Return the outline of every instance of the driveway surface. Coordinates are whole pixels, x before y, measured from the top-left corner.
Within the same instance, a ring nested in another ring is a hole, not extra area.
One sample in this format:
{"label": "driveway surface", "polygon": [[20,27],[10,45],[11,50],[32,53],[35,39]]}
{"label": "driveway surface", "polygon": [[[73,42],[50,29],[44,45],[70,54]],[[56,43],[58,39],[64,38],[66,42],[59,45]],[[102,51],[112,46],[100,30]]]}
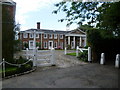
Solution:
{"label": "driveway surface", "polygon": [[114,68],[114,66],[110,65],[101,65],[97,63],[85,63],[80,61],[74,56],[72,56],[64,55],[63,51],[56,51],[56,62],[57,66],[49,67],[42,67],[44,68],[38,67],[36,71],[28,74],[3,80],[3,88],[118,88],[118,73],[119,69]]}

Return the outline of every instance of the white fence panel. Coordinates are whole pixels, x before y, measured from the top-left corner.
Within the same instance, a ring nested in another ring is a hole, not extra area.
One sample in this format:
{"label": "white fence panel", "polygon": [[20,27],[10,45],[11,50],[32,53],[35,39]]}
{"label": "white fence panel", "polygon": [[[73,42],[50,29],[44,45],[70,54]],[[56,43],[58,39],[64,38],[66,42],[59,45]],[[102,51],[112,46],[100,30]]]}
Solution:
{"label": "white fence panel", "polygon": [[88,52],[88,62],[91,62],[92,61],[91,52],[91,48],[89,46],[88,49],[83,48],[79,48],[77,45],[76,52],[76,56],[78,56],[79,51],[82,52],[85,50],[89,51]]}

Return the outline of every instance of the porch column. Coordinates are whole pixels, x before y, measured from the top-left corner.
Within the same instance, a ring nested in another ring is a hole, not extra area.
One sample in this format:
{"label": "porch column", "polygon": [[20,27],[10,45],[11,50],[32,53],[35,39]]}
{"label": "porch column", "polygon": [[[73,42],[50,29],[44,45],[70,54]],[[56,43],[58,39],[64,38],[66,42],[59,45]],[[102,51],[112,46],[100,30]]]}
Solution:
{"label": "porch column", "polygon": [[58,33],[58,46],[60,46],[60,35]]}
{"label": "porch column", "polygon": [[75,49],[75,35],[73,38],[74,46]]}
{"label": "porch column", "polygon": [[33,34],[34,38],[34,43],[33,46],[34,44],[34,49],[36,49],[36,32],[35,29]]}
{"label": "porch column", "polygon": [[79,46],[82,46],[82,39],[80,35],[80,39]]}
{"label": "porch column", "polygon": [[85,38],[85,47],[86,45],[86,36]]}
{"label": "porch column", "polygon": [[65,35],[64,47],[65,48],[67,46],[66,41],[66,37]]}
{"label": "porch column", "polygon": [[70,36],[68,36],[68,45],[70,45]]}
{"label": "porch column", "polygon": [[41,50],[42,48],[42,32],[41,34]]}

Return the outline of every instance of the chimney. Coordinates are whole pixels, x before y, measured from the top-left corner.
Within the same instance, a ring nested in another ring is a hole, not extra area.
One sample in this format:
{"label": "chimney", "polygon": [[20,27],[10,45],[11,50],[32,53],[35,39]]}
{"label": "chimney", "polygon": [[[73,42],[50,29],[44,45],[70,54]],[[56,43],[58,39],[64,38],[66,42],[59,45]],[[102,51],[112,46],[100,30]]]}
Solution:
{"label": "chimney", "polygon": [[40,22],[37,22],[37,29],[40,29]]}

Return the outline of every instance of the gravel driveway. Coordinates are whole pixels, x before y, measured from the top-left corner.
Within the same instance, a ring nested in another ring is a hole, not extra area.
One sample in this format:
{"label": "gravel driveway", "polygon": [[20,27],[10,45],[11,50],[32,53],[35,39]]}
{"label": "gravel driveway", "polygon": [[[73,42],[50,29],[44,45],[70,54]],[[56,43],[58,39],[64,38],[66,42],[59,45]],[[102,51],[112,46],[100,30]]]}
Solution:
{"label": "gravel driveway", "polygon": [[118,74],[119,70],[115,68],[113,67],[115,66],[105,65],[101,65],[97,63],[85,63],[78,60],[77,59],[75,56],[72,56],[64,55],[63,51],[56,51],[56,62],[57,66],[51,67],[46,67],[42,68],[38,67],[36,71],[29,74],[24,75],[8,79],[5,79],[3,82],[3,88],[118,88]]}

